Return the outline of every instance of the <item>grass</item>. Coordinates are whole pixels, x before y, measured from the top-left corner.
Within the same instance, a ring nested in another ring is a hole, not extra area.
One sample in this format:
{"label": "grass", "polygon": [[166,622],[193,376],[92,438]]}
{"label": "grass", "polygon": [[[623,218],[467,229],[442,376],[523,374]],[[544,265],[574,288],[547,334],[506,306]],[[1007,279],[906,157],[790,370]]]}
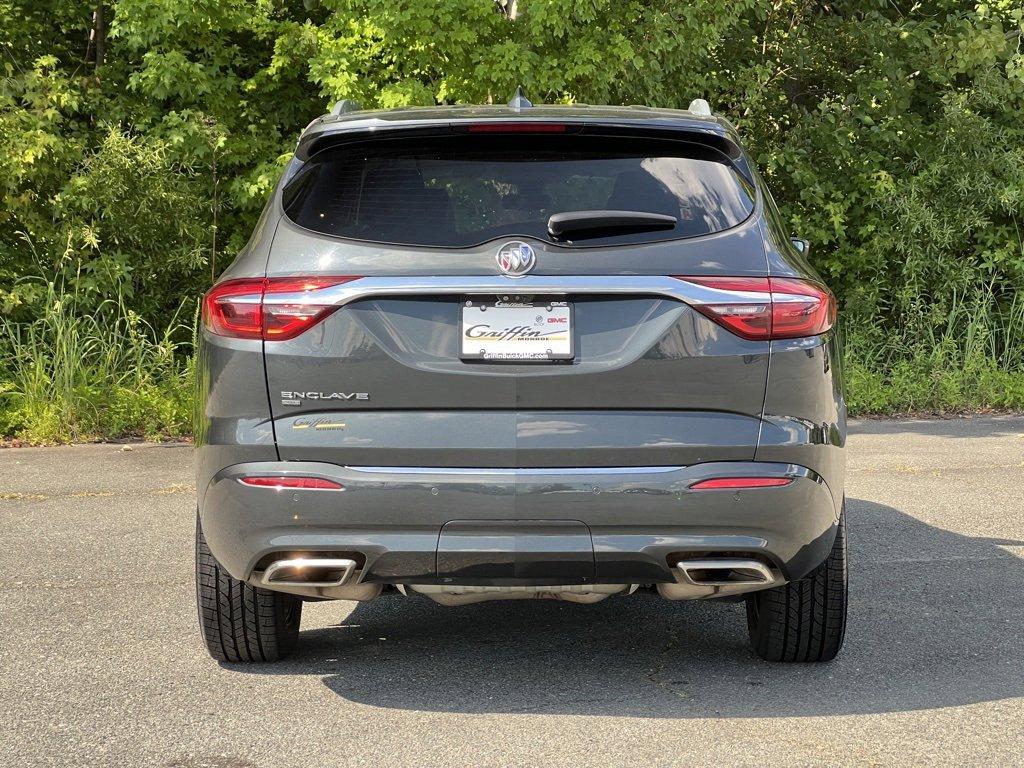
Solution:
{"label": "grass", "polygon": [[[117,300],[104,302],[94,313],[81,311],[76,295],[49,281],[44,311],[33,321],[22,324],[0,319],[0,436],[33,445],[124,438],[166,439],[188,437],[191,426],[194,368],[190,352],[191,326],[175,316],[160,333]],[[983,410],[1024,410],[1024,298],[1014,293],[1007,302],[987,288],[952,298],[952,308],[939,324],[918,323],[916,332],[893,333],[873,323],[848,323],[845,328],[844,374],[848,409],[853,416],[923,413],[943,414]]]}
{"label": "grass", "polygon": [[989,285],[964,294],[953,294],[950,308],[940,324],[920,322],[907,325],[918,330],[892,334],[888,328],[863,323],[847,327],[844,351],[844,374],[848,407],[852,415],[888,415],[904,413],[930,413],[939,414],[983,410],[1024,410],[1024,299],[1019,291],[1002,298]]}
{"label": "grass", "polygon": [[192,368],[176,341],[188,328],[174,316],[161,334],[126,307],[123,301],[106,301],[93,312],[80,312],[76,294],[63,292],[54,282],[48,282],[45,309],[32,323],[0,322],[0,434],[31,444],[72,442],[127,437],[154,439],[180,438],[189,434],[191,414]]}
{"label": "grass", "polygon": [[872,369],[859,360],[851,359],[848,353],[844,372],[847,404],[851,416],[889,416],[913,414],[951,415],[957,413],[987,411],[1024,411],[1024,372],[1003,370],[986,361],[976,361],[964,367],[951,365],[926,353],[921,353],[908,360],[901,360],[884,370]]}

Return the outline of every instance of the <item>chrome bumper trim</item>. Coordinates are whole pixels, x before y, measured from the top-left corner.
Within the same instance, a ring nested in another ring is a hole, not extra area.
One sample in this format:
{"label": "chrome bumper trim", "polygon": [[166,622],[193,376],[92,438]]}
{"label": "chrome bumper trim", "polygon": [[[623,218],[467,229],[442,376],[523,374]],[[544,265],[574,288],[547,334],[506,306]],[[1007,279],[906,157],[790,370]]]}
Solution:
{"label": "chrome bumper trim", "polygon": [[684,466],[662,466],[592,467],[513,468],[422,467],[402,466],[345,466],[345,469],[357,472],[379,474],[453,475],[521,476],[538,475],[621,475],[670,473],[684,469]]}

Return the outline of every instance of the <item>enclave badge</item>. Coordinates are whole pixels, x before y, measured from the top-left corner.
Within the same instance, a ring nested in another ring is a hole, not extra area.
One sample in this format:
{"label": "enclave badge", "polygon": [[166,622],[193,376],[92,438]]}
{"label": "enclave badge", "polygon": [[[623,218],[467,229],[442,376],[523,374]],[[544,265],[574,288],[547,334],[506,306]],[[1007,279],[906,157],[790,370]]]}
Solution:
{"label": "enclave badge", "polygon": [[356,400],[365,401],[370,399],[369,393],[360,392],[352,392],[348,393],[344,392],[315,392],[307,391],[303,392],[289,391],[281,391],[281,399],[282,405],[301,405],[303,400],[307,400],[328,401],[332,400],[351,401]]}
{"label": "enclave badge", "polygon": [[533,248],[527,243],[520,241],[512,241],[501,246],[496,254],[496,260],[500,270],[509,277],[520,277],[526,274],[535,266],[536,256]]}

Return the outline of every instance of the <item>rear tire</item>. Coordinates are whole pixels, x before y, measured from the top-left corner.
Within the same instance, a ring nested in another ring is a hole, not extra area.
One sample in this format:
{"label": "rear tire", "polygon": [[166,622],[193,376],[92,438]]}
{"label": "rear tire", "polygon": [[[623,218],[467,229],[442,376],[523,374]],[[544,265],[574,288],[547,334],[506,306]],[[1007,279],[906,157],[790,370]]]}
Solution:
{"label": "rear tire", "polygon": [[271,662],[284,658],[292,651],[297,641],[301,616],[302,600],[296,596],[255,587],[231,577],[213,556],[207,545],[197,517],[196,534],[196,584],[199,621],[206,647],[215,660],[230,662]]}
{"label": "rear tire", "polygon": [[782,586],[749,594],[746,599],[749,637],[754,652],[763,659],[770,661],[799,662],[826,662],[835,658],[843,644],[847,613],[848,572],[845,514],[841,514],[835,540],[828,558],[803,579]]}

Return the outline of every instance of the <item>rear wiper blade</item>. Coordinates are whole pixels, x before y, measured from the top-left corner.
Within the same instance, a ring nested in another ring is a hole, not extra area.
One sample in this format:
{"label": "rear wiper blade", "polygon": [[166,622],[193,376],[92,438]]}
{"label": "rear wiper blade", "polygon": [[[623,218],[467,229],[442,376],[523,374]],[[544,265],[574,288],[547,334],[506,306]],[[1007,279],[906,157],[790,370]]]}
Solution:
{"label": "rear wiper blade", "polygon": [[559,239],[568,234],[589,233],[585,236],[593,237],[608,233],[630,231],[654,231],[674,228],[677,222],[675,216],[639,211],[605,210],[584,210],[558,213],[551,215],[548,220],[548,232],[554,238]]}

